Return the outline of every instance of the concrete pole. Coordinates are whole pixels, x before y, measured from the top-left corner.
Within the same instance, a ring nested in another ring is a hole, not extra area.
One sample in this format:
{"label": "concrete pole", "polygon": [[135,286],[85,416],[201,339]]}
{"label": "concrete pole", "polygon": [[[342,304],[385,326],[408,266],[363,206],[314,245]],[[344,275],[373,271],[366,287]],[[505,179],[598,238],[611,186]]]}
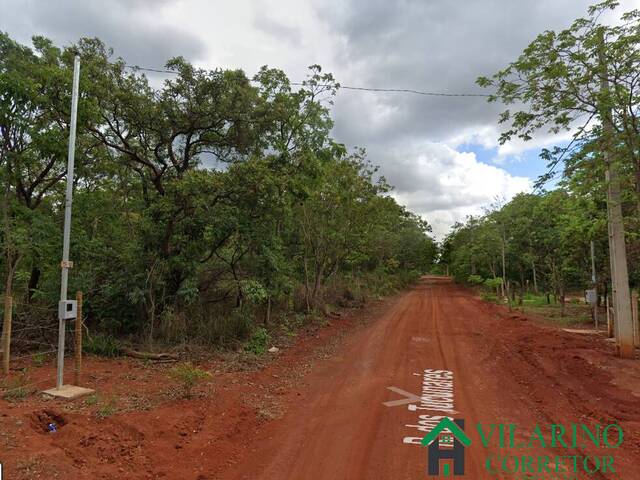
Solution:
{"label": "concrete pole", "polygon": [[599,106],[603,132],[603,153],[606,169],[608,217],[609,233],[610,258],[612,278],[612,287],[613,307],[615,314],[614,325],[620,358],[635,358],[632,315],[624,227],[622,209],[621,186],[616,159],[612,157],[612,141],[614,137],[613,113],[610,105],[606,104],[609,88],[609,83],[606,62],[604,55],[604,35],[602,35],[599,57],[602,68],[601,79],[601,85],[602,99]]}
{"label": "concrete pole", "polygon": [[[66,193],[63,240],[63,256],[61,266],[61,283],[60,298],[61,302],[66,301],[67,299],[69,261],[71,217],[73,188],[76,134],[77,122],[77,110],[79,91],[80,57],[76,54],[74,62],[71,114],[70,132],[68,148],[68,160],[66,186]],[[57,377],[56,388],[61,389],[63,385],[64,358],[65,344],[65,318],[59,318],[59,332],[57,362]]]}

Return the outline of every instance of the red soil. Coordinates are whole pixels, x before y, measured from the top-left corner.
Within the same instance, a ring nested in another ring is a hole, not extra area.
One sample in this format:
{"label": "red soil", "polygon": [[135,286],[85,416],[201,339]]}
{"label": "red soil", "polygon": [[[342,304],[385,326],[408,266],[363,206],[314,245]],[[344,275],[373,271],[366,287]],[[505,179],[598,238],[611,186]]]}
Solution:
{"label": "red soil", "polygon": [[[413,375],[430,368],[453,371],[455,418],[465,418],[467,432],[477,423],[515,423],[521,433],[531,433],[535,424],[619,424],[625,433],[622,445],[613,451],[591,448],[537,448],[535,455],[614,455],[616,474],[576,474],[575,478],[640,479],[640,362],[615,358],[612,345],[599,336],[571,334],[507,312],[504,308],[479,301],[468,292],[441,279],[430,278],[402,296],[332,321],[328,326],[301,334],[291,347],[282,350],[258,367],[240,364],[238,359],[220,359],[202,364],[214,374],[194,399],[180,400],[168,392],[172,385],[167,375],[168,365],[149,365],[135,359],[109,360],[87,359],[83,384],[100,392],[97,406],[83,398],[69,403],[34,395],[16,403],[0,402],[0,460],[4,465],[6,478],[117,479],[405,479],[426,478],[426,448],[402,443],[404,437],[425,435],[412,426],[425,411],[410,411],[406,405],[387,407],[382,403],[402,397],[386,388],[392,386],[420,395],[421,376]],[[483,466],[487,455],[498,451],[483,449],[476,438],[466,454],[465,478],[516,478],[489,475]],[[52,365],[32,369],[31,381],[42,382],[54,378]],[[116,413],[101,419],[96,413],[112,413],[105,409],[113,396]],[[55,434],[45,431],[51,419],[60,427]]]}

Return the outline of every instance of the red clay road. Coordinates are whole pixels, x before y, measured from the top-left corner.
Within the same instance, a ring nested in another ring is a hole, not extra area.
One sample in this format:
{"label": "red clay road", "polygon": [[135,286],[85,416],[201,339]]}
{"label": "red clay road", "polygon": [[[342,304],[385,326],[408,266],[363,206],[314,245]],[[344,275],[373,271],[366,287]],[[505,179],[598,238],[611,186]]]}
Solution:
{"label": "red clay road", "polygon": [[[453,478],[543,478],[640,479],[640,387],[636,362],[616,359],[611,346],[600,337],[573,334],[539,324],[473,297],[471,293],[441,278],[427,278],[403,297],[379,319],[348,338],[333,357],[323,362],[305,380],[305,390],[283,418],[269,423],[248,444],[234,466],[215,475],[222,479],[317,480],[365,479],[388,480],[437,478],[427,476],[427,447],[403,443],[403,438],[426,435],[415,427],[421,415],[461,417],[473,442],[465,451],[466,465],[464,476]],[[385,407],[384,403],[404,398],[387,387],[394,387],[420,396],[424,370],[452,372],[454,415],[428,409],[412,411],[409,404]],[[487,448],[483,447],[476,424],[515,424],[515,445],[528,444],[531,448],[498,448],[496,432]],[[582,435],[574,447],[570,438],[571,424],[585,424],[594,432],[598,425],[617,424],[607,430],[607,443],[586,442]],[[566,426],[565,447],[557,438],[555,448],[551,448],[551,424]],[[524,477],[513,470],[522,471],[521,457],[532,457],[526,471],[541,470],[539,476]],[[530,440],[537,424],[543,437]],[[620,430],[624,436],[620,447],[609,449],[618,443]]]}
{"label": "red clay road", "polygon": [[[86,358],[82,384],[99,391],[98,402],[48,400],[33,394],[17,402],[0,401],[0,459],[5,479],[134,480],[393,480],[437,478],[427,476],[427,447],[403,442],[404,438],[419,439],[427,433],[418,429],[434,417],[449,415],[465,421],[465,430],[473,442],[465,451],[465,475],[459,479],[640,479],[640,360],[618,360],[611,344],[601,336],[569,333],[498,306],[480,301],[470,292],[442,278],[427,278],[407,292],[363,310],[354,310],[320,328],[309,324],[289,345],[244,368],[245,356],[215,359],[201,363],[214,375],[192,399],[180,399],[171,393],[172,384],[167,374],[170,365],[149,365],[139,360]],[[561,425],[570,433],[572,424],[584,424],[594,433],[597,425],[617,425],[608,429],[608,445],[616,445],[620,428],[624,435],[619,448],[605,448],[600,435],[595,436],[599,446],[583,435],[574,447],[567,433],[552,447],[550,424]],[[514,424],[514,446],[531,444],[532,448],[499,448],[499,431],[490,436],[490,424]],[[40,366],[24,363],[33,382],[49,382],[54,375],[53,362]],[[52,414],[65,418],[57,433],[51,435],[45,426]],[[542,475],[522,477],[521,458],[530,470],[542,460]],[[485,425],[486,449],[477,430],[478,423]],[[111,398],[117,410],[99,414]],[[584,473],[583,456],[589,456],[586,467],[595,473]],[[520,474],[511,474],[518,458]],[[422,390],[425,370],[428,374],[426,391]],[[438,411],[451,408],[451,400],[456,413]],[[615,474],[605,460],[611,457]],[[556,468],[570,474],[554,475]],[[571,473],[575,456],[577,473]]]}

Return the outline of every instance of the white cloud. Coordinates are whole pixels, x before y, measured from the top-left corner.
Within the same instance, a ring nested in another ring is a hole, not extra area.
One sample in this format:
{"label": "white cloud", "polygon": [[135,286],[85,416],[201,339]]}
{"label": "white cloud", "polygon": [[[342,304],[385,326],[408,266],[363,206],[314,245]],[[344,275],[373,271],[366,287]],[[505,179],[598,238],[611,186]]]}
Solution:
{"label": "white cloud", "polygon": [[518,193],[531,191],[532,181],[525,177],[513,176],[500,167],[479,162],[473,152],[459,152],[447,145],[430,142],[420,142],[408,147],[393,148],[385,162],[384,174],[390,182],[399,187],[393,196],[411,210],[421,215],[431,223],[437,238],[441,239],[447,232],[450,225],[468,215],[481,213],[483,208],[494,202],[497,197],[509,199]]}
{"label": "white cloud", "polygon": [[[444,0],[407,0],[399,3],[382,0],[239,0],[230,3],[204,0],[109,0],[102,2],[28,0],[0,0],[1,28],[25,43],[33,33],[51,36],[57,43],[68,44],[82,35],[98,35],[128,61],[151,67],[162,66],[169,56],[181,54],[202,68],[242,68],[250,77],[264,64],[283,69],[293,81],[303,79],[310,64],[318,63],[344,85],[401,88],[448,92],[485,92],[474,83],[479,75],[491,75],[514,59],[537,34],[545,30],[566,28],[577,16],[584,16],[592,0],[542,0],[525,2],[498,0],[455,2]],[[381,167],[381,171],[396,187],[396,198],[431,222],[440,238],[450,224],[480,210],[496,196],[511,197],[515,192],[530,189],[530,179],[510,175],[499,164],[515,161],[523,151],[566,142],[570,134],[554,136],[541,131],[532,142],[514,141],[499,147],[497,140],[502,126],[496,125],[501,106],[477,97],[429,97],[403,94],[340,91],[333,111],[336,139],[351,147],[356,145],[366,147],[373,162]],[[493,165],[482,164],[473,154],[456,151],[468,143],[498,149]],[[611,22],[620,12],[640,7],[640,0],[622,0],[620,10],[602,17]]]}

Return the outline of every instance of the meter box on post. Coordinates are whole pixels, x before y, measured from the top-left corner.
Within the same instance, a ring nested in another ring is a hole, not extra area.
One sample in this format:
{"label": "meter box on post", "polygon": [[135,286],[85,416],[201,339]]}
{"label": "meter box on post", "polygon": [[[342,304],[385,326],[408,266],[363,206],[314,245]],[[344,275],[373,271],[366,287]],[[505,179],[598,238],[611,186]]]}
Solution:
{"label": "meter box on post", "polygon": [[59,301],[58,318],[61,320],[72,320],[77,318],[77,304],[76,300],[65,300]]}

